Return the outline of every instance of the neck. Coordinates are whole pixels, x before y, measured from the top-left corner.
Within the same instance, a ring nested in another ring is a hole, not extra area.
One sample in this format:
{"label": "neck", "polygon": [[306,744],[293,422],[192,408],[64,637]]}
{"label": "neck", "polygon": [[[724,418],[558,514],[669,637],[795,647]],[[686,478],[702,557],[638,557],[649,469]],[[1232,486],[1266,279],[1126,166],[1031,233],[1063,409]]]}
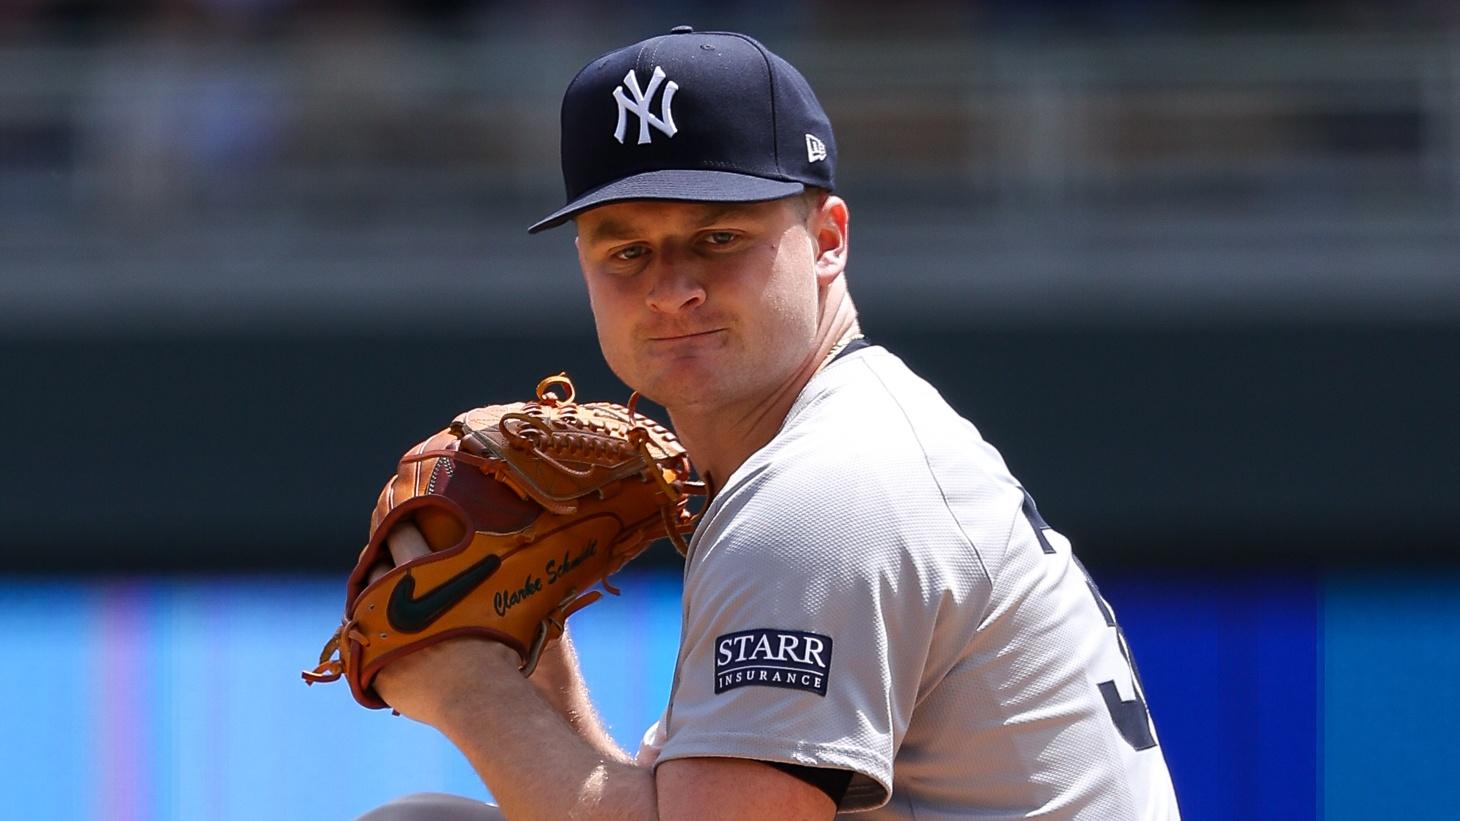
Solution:
{"label": "neck", "polygon": [[832,354],[860,333],[855,310],[842,279],[838,277],[828,288],[826,296],[822,301],[817,333],[813,345],[797,369],[768,393],[734,406],[709,408],[667,409],[675,431],[686,448],[701,477],[708,482],[712,493],[752,454],[769,442],[780,429],[789,411],[808,382],[829,360]]}

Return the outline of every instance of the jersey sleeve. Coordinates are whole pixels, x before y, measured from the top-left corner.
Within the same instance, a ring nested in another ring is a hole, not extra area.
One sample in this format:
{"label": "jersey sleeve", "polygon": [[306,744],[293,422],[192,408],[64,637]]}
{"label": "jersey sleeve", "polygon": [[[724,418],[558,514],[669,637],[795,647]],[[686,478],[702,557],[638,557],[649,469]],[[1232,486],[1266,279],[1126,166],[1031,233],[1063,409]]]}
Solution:
{"label": "jersey sleeve", "polygon": [[889,522],[897,514],[867,511],[869,500],[828,487],[808,488],[769,468],[735,488],[700,534],[686,578],[684,634],[660,761],[691,757],[734,757],[851,771],[854,775],[841,809],[880,807],[891,793],[894,757],[905,734],[924,680],[946,584],[936,563],[922,561],[928,550],[904,542],[907,523]]}

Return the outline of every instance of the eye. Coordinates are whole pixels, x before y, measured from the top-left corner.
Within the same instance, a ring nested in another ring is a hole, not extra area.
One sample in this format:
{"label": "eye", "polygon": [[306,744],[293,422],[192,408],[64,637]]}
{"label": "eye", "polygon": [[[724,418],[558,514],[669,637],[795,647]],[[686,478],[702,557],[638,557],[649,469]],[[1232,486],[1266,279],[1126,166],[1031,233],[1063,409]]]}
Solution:
{"label": "eye", "polygon": [[613,259],[624,261],[631,261],[639,259],[647,253],[647,248],[642,245],[631,245],[610,253]]}
{"label": "eye", "polygon": [[734,242],[739,236],[736,232],[725,230],[723,231],[712,231],[704,235],[704,240],[706,244],[713,246],[725,246]]}

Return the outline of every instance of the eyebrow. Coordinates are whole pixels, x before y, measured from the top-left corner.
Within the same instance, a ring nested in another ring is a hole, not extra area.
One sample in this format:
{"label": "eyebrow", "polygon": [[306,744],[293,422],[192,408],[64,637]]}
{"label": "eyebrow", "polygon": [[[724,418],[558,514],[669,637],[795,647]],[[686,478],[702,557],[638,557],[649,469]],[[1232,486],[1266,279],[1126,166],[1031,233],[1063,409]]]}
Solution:
{"label": "eyebrow", "polygon": [[757,205],[761,203],[723,203],[712,206],[706,206],[703,212],[695,222],[696,227],[702,227],[717,221],[723,217],[730,214],[749,210],[751,206]]}
{"label": "eyebrow", "polygon": [[597,242],[607,240],[617,240],[633,238],[634,233],[628,225],[619,221],[606,219],[592,226],[585,237],[589,242]]}
{"label": "eyebrow", "polygon": [[[641,234],[629,222],[607,218],[593,225],[584,238],[590,243],[611,240],[621,240],[632,239]],[[745,211],[759,202],[745,203],[734,202],[730,203],[704,204],[700,212],[693,221],[694,228],[699,228],[713,223],[729,214]]]}

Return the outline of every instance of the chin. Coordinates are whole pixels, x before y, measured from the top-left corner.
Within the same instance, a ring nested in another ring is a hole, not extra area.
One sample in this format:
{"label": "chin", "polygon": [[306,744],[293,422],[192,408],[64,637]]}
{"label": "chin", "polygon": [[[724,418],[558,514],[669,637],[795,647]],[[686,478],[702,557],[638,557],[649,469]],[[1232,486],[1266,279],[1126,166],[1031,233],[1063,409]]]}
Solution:
{"label": "chin", "polygon": [[693,380],[664,378],[648,380],[636,389],[645,397],[668,410],[695,405],[704,399],[706,392],[704,383]]}
{"label": "chin", "polygon": [[678,367],[661,370],[640,380],[637,388],[645,397],[670,410],[723,401],[727,386],[723,382],[725,369],[708,364],[697,367]]}

